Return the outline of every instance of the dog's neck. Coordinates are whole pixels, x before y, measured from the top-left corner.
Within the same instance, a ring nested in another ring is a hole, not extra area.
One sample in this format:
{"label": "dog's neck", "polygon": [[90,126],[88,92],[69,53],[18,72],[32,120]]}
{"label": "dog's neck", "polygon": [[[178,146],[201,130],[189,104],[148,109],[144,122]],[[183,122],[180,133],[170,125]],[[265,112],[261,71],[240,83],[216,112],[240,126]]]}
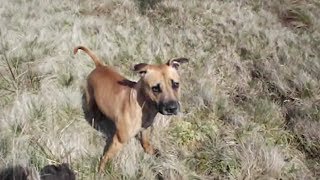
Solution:
{"label": "dog's neck", "polygon": [[142,111],[142,127],[146,128],[152,125],[154,119],[158,112],[158,110],[155,103],[148,97],[147,98],[146,94],[142,88],[142,82],[140,79],[132,89],[134,92],[135,90],[135,97],[133,97],[139,105]]}

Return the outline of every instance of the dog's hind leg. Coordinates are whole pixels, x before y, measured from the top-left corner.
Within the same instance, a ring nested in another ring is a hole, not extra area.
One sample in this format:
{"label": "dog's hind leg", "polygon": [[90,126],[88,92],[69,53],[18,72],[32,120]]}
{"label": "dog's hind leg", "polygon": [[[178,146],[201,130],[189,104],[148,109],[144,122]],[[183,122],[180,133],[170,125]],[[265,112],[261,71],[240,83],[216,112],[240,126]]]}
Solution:
{"label": "dog's hind leg", "polygon": [[124,143],[120,141],[119,140],[117,133],[113,136],[112,141],[110,144],[108,142],[106,146],[105,146],[103,155],[100,160],[99,167],[98,173],[102,173],[105,169],[106,162],[114,156],[115,156],[117,152],[119,152],[121,148],[122,148]]}

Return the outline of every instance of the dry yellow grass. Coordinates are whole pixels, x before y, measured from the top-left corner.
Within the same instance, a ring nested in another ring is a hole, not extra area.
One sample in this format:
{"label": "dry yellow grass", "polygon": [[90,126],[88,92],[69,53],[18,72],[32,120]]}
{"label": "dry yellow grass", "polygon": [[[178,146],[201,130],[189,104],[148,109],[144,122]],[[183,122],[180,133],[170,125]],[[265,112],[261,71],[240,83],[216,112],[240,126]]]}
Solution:
{"label": "dry yellow grass", "polygon": [[[56,1],[15,0],[1,2],[0,11],[0,142],[0,168],[16,164],[38,168],[51,163],[69,162],[77,173],[78,179],[156,179],[160,177],[167,179],[314,179],[320,176],[320,40],[320,3],[316,0],[283,0],[279,1],[247,0],[226,1],[210,0],[197,1],[177,0],[94,0],[90,1],[80,0]],[[162,152],[162,156],[157,158],[144,153],[136,139],[132,140],[108,166],[104,177],[97,175],[95,170],[105,142],[103,134],[95,130],[85,121],[81,103],[81,87],[94,64],[87,56],[80,54],[75,58],[72,54],[72,49],[79,44],[89,47],[109,65],[113,66],[130,79],[134,80],[138,78],[131,70],[133,65],[140,62],[153,63],[164,62],[171,57],[182,56],[190,58],[191,62],[181,71],[182,79],[182,113],[176,117],[158,116],[152,142]]]}

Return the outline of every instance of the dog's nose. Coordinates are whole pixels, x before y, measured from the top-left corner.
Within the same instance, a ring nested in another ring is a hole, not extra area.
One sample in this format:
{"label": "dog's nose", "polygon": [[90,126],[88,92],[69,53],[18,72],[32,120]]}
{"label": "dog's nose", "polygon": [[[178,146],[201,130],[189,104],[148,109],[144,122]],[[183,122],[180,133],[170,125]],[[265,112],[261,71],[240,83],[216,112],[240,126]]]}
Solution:
{"label": "dog's nose", "polygon": [[160,109],[160,113],[164,114],[165,115],[170,115],[177,114],[179,110],[179,103],[175,101],[170,101],[161,105],[163,106]]}
{"label": "dog's nose", "polygon": [[177,103],[173,101],[172,101],[168,103],[167,102],[165,109],[168,113],[172,114],[176,114],[178,107]]}

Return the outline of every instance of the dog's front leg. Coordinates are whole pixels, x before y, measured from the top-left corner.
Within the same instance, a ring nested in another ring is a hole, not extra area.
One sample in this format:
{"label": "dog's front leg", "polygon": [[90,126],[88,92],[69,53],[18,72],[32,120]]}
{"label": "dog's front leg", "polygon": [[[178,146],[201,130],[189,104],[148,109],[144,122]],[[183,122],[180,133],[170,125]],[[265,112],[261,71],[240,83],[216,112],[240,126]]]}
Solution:
{"label": "dog's front leg", "polygon": [[143,129],[140,133],[140,141],[143,148],[145,152],[152,155],[156,153],[155,149],[153,147],[150,142],[150,138],[151,132],[152,127],[148,127],[147,129]]}

